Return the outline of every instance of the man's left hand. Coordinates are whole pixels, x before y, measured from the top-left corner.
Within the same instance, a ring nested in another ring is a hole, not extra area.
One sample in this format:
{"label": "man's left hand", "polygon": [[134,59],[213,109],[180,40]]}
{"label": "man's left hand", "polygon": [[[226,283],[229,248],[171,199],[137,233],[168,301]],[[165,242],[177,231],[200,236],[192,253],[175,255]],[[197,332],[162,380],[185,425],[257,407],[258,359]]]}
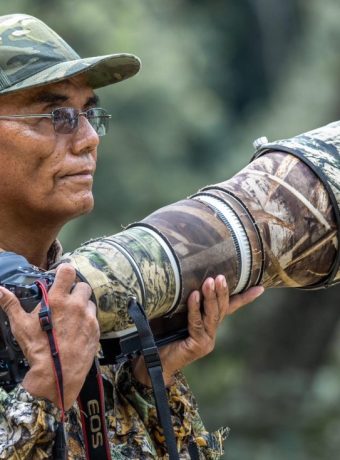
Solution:
{"label": "man's left hand", "polygon": [[[243,293],[229,297],[228,287],[224,275],[218,275],[215,280],[212,278],[207,278],[202,286],[203,303],[201,303],[201,296],[199,291],[193,291],[190,295],[187,302],[188,310],[188,329],[189,335],[186,339],[168,344],[160,349],[160,353],[163,369],[163,375],[166,385],[171,385],[175,371],[183,368],[194,361],[208,354],[214,349],[218,326],[224,318],[226,316],[233,313],[241,307],[255,300],[265,290],[260,286],[252,287]],[[142,358],[138,358],[134,364],[134,374],[137,379],[146,385],[150,385],[150,381]]]}

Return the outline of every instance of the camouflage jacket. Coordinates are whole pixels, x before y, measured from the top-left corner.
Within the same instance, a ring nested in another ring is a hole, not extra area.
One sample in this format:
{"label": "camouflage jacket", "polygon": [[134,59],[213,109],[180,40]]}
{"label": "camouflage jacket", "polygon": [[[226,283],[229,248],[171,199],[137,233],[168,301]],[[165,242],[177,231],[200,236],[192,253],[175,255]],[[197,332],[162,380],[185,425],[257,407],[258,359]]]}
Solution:
{"label": "camouflage jacket", "polygon": [[[167,459],[164,448],[164,437],[158,423],[152,389],[144,386],[134,379],[129,364],[118,366],[102,366],[105,396],[106,417],[112,460],[137,459]],[[0,387],[0,459],[15,460],[30,460],[51,459],[53,444],[57,423],[60,419],[60,410],[47,400],[33,397],[19,384],[12,392],[8,393]],[[205,429],[199,414],[196,402],[183,376],[180,372],[175,375],[174,383],[168,390],[169,401],[180,459],[189,459],[188,444],[194,439],[199,447],[201,459],[219,459],[223,452],[222,445],[227,430],[222,429],[213,433],[208,433]],[[67,413],[66,429],[68,437],[68,460],[86,459],[79,408],[76,403]],[[61,252],[56,243],[51,249],[49,254],[51,264]]]}

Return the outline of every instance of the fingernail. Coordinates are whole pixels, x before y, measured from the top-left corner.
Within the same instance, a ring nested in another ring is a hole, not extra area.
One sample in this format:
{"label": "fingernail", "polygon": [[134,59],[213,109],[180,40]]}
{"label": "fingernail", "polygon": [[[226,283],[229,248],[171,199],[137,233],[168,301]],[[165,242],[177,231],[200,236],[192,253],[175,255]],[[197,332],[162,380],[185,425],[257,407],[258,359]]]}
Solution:
{"label": "fingernail", "polygon": [[227,284],[226,279],[223,275],[223,279],[222,284],[223,288],[227,288]]}
{"label": "fingernail", "polygon": [[0,289],[0,300],[2,298],[4,294],[3,293]]}
{"label": "fingernail", "polygon": [[209,282],[208,287],[209,285],[209,289],[214,290],[215,288],[215,283],[213,279],[210,279]]}
{"label": "fingernail", "polygon": [[198,303],[199,305],[200,299],[200,297],[199,292],[195,292],[194,295],[194,299],[197,305]]}

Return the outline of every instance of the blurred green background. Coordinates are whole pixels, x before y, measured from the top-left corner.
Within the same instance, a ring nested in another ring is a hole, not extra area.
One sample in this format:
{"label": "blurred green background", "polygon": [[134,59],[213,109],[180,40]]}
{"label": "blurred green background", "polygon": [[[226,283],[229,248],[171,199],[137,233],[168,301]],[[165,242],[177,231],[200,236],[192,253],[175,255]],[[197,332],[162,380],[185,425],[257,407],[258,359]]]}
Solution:
{"label": "blurred green background", "polygon": [[[83,56],[125,51],[137,54],[143,60],[143,69],[135,79],[98,91],[103,104],[113,115],[110,134],[102,141],[95,187],[96,208],[92,214],[69,224],[62,234],[64,249],[72,249],[91,237],[114,233],[132,221],[138,220],[157,208],[188,196],[202,186],[227,179],[246,165],[252,154],[252,140],[265,134],[270,140],[288,137],[333,121],[340,116],[339,78],[340,74],[340,2],[336,0],[206,0],[174,0],[166,2],[157,0],[11,0],[0,4],[0,14],[20,12],[38,16],[58,32]],[[328,291],[308,292],[281,289],[266,292],[258,301],[226,320],[220,331],[218,343],[214,353],[189,368],[186,373],[197,398],[207,427],[212,430],[222,425],[232,427],[224,458],[231,460],[332,460],[340,457],[340,289],[334,288]]]}

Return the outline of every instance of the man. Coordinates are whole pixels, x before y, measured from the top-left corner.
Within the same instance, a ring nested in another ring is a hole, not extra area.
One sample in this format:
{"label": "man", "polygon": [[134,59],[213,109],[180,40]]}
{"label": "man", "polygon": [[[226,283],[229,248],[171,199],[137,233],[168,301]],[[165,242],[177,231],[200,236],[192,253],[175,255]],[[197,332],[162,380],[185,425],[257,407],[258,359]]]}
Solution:
{"label": "man", "polygon": [[[2,250],[22,254],[33,265],[46,269],[59,258],[61,249],[56,239],[61,228],[69,220],[92,210],[93,204],[92,185],[96,164],[99,136],[105,134],[107,115],[105,111],[96,107],[98,99],[93,89],[120,81],[137,73],[140,61],[132,55],[118,55],[81,59],[59,36],[40,21],[27,15],[9,15],[0,18],[0,157],[1,164],[0,197],[0,246]],[[52,458],[55,435],[60,415],[60,405],[47,336],[40,326],[38,318],[39,305],[32,313],[26,313],[12,293],[0,287],[0,305],[9,317],[12,332],[26,357],[30,368],[22,382],[10,394],[0,388],[1,413],[0,426],[0,459],[35,459]],[[218,324],[226,314],[251,301],[262,292],[262,288],[253,288],[229,302],[227,286],[223,276],[207,279],[202,288],[204,312],[200,313],[200,294],[196,290],[188,299],[189,338],[169,345],[161,350],[165,382],[167,386],[177,444],[181,458],[189,458],[188,445],[192,440],[198,443],[202,458],[217,458],[221,451],[221,434],[207,434],[200,419],[192,395],[178,369],[213,350]],[[54,331],[58,340],[63,376],[64,404],[67,411],[68,459],[85,459],[85,453],[78,406],[76,400],[98,349],[99,332],[95,306],[90,300],[90,287],[80,282],[72,290],[75,280],[75,270],[66,263],[58,267],[55,281],[48,295],[53,318]],[[164,440],[160,432],[148,378],[142,359],[133,362],[133,372],[128,363],[118,369],[111,366],[102,369],[105,384],[106,412],[111,454],[114,459],[140,459],[161,458],[165,453]]]}

